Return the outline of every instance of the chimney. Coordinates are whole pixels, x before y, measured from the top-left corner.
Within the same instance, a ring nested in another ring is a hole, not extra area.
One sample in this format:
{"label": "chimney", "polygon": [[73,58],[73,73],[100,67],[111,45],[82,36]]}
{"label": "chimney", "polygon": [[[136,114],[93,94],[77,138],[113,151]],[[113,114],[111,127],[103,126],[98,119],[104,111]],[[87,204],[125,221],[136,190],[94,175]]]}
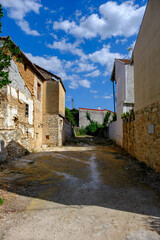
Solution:
{"label": "chimney", "polygon": [[98,106],[98,110],[102,109],[100,108],[102,107]]}

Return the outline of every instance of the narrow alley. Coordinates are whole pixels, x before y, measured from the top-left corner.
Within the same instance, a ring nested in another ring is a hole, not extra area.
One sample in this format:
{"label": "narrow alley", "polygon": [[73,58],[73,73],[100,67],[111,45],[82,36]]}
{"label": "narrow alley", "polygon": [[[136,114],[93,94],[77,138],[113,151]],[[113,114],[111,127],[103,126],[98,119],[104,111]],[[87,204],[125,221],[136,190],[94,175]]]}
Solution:
{"label": "narrow alley", "polygon": [[46,149],[42,152],[30,154],[18,159],[8,167],[4,165],[0,173],[0,193],[4,200],[4,204],[0,208],[0,240],[12,240],[10,239],[22,240],[90,240],[160,240],[160,196],[159,175],[154,173],[151,169],[133,159],[110,141],[97,142],[92,138],[85,139],[78,138],[73,144],[69,146],[50,148]]}

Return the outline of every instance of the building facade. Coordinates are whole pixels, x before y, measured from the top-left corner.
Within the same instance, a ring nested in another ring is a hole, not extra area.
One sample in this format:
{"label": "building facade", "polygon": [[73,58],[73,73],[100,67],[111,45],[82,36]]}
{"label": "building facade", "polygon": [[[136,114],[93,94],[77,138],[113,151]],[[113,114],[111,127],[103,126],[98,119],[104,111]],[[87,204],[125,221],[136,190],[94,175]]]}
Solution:
{"label": "building facade", "polygon": [[[35,65],[27,58],[23,52],[20,53],[22,61],[18,63],[13,56],[9,70],[9,78],[12,83],[0,90],[0,160],[3,161],[7,158],[19,157],[33,150],[39,150],[43,145],[56,146],[61,146],[63,141],[63,122],[65,115],[65,89],[62,80],[57,76],[50,73],[50,77],[46,76],[40,68]],[[5,38],[0,38],[0,44],[4,44]]]}
{"label": "building facade", "polygon": [[93,109],[83,108],[79,108],[79,127],[84,127],[84,128],[90,124],[90,122],[87,118],[86,116],[87,112],[89,113],[92,120],[98,122],[100,124],[102,124],[104,120],[104,118],[107,112],[110,112],[111,113],[110,118],[111,121],[112,119],[113,112],[110,111],[106,109],[102,110],[98,109]]}
{"label": "building facade", "polygon": [[117,121],[114,122],[109,125],[109,137],[113,140],[118,144],[122,146],[123,142],[123,123],[121,117],[122,114],[128,112],[132,109],[134,109],[134,68],[133,64],[130,64],[130,60],[128,59],[115,59],[112,73],[111,80],[115,85],[116,83],[116,94],[112,95],[116,95],[116,99],[113,100],[116,101],[116,107],[117,117]]}
{"label": "building facade", "polygon": [[135,96],[135,110],[134,139],[134,156],[139,160],[145,162],[149,166],[160,172],[160,69],[159,65],[160,61],[160,19],[159,15],[160,9],[160,0],[149,0],[139,33],[134,50],[132,60],[134,64],[134,74]]}

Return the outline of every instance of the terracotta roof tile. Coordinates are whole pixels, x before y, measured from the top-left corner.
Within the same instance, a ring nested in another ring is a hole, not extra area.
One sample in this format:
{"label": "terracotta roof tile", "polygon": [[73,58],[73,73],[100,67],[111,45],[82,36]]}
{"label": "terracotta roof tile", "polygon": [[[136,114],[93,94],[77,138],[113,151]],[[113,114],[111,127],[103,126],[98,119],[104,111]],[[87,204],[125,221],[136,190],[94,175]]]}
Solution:
{"label": "terracotta roof tile", "polygon": [[84,108],[80,108],[79,106],[79,110],[85,110],[98,111],[108,111],[112,113],[115,113],[111,111],[106,109],[101,110],[97,109]]}
{"label": "terracotta roof tile", "polygon": [[131,60],[129,59],[116,59],[119,61],[123,62],[125,64],[129,64]]}

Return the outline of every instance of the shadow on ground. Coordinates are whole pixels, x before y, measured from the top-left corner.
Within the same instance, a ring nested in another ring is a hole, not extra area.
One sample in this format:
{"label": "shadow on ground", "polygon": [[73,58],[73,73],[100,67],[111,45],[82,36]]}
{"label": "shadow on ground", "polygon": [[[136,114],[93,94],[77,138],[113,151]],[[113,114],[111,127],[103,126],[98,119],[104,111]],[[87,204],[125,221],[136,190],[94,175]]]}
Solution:
{"label": "shadow on ground", "polygon": [[123,150],[116,146],[110,141],[105,140],[101,141],[91,139],[79,138],[74,140],[71,146],[67,146],[63,148],[58,148],[53,151],[46,151],[25,156],[9,165],[2,166],[1,179],[0,188],[23,196],[32,197],[67,205],[93,205],[123,211],[153,216],[150,220],[150,227],[160,232],[160,224],[159,220],[160,214],[160,176],[150,169],[128,156]]}

